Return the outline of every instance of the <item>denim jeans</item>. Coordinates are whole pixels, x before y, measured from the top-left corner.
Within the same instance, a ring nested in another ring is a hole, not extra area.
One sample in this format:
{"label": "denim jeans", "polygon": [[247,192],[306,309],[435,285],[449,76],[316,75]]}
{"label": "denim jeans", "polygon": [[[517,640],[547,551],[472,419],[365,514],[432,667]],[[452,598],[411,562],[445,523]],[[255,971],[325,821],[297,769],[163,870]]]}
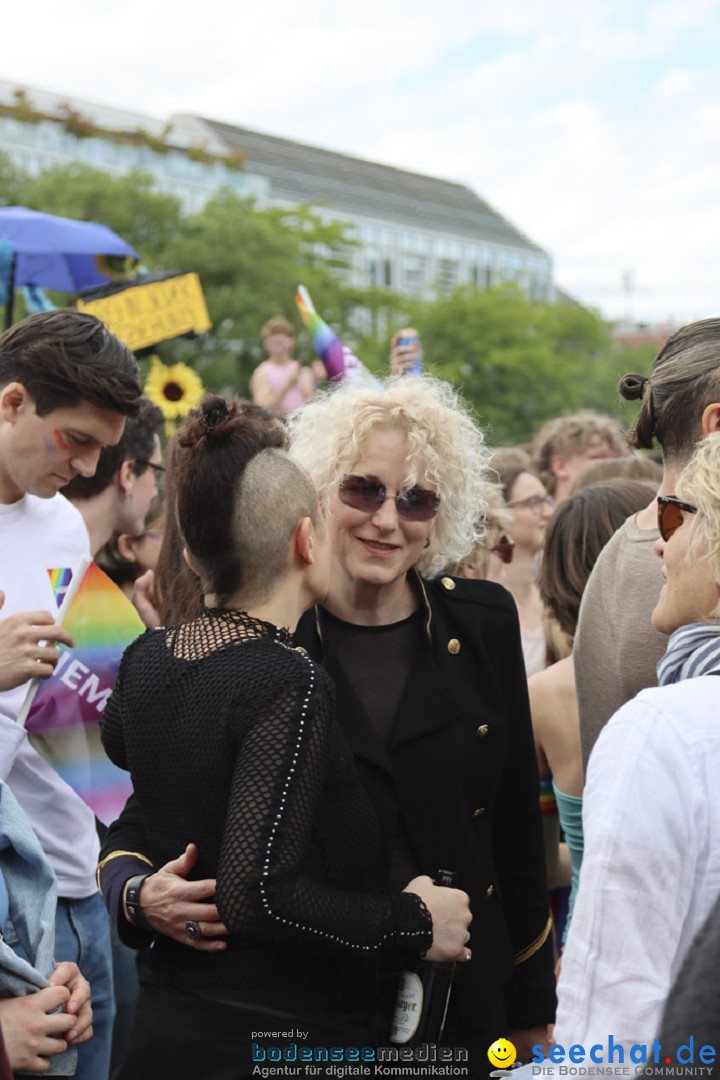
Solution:
{"label": "denim jeans", "polygon": [[59,899],[57,908],[55,954],[56,961],[74,960],[91,985],[94,1035],[90,1040],[78,1046],[78,1063],[75,1080],[107,1080],[109,1073],[112,1034],[115,1009],[114,999],[109,918],[100,895],[96,894],[79,900]]}

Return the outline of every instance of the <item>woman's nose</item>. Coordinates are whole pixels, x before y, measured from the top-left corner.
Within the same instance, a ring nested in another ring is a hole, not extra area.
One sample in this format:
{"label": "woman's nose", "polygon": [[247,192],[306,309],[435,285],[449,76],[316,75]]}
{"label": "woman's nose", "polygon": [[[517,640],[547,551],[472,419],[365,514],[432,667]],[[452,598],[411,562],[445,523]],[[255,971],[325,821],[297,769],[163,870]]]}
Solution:
{"label": "woman's nose", "polygon": [[382,504],[373,515],[373,523],[379,527],[389,531],[397,527],[398,521],[398,517],[395,497],[388,495]]}

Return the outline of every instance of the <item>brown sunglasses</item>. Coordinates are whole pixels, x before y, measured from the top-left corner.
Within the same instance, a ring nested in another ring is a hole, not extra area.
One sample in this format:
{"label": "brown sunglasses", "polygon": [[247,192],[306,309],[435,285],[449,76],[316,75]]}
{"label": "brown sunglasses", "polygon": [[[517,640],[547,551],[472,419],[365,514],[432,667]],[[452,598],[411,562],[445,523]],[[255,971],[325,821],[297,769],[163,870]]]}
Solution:
{"label": "brown sunglasses", "polygon": [[683,522],[683,513],[694,514],[698,512],[698,507],[692,504],[680,501],[673,496],[657,496],[658,510],[658,529],[663,540],[667,542]]}
{"label": "brown sunglasses", "polygon": [[495,546],[491,550],[491,552],[497,554],[503,563],[508,564],[513,561],[515,542],[508,535],[502,535]]}
{"label": "brown sunglasses", "polygon": [[373,514],[377,512],[388,498],[394,499],[398,516],[407,521],[430,521],[436,514],[440,505],[440,497],[435,491],[417,486],[395,494],[389,493],[383,484],[374,478],[368,478],[361,476],[351,475],[343,478],[339,486],[338,493],[341,502],[364,513]]}

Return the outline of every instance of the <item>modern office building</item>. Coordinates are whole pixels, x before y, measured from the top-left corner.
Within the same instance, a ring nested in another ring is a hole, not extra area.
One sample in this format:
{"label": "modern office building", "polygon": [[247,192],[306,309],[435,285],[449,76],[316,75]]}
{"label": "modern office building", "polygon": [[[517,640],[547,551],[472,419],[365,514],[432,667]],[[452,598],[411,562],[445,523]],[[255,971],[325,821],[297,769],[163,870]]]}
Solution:
{"label": "modern office building", "polygon": [[176,195],[187,212],[195,212],[222,186],[256,199],[259,205],[290,207],[310,203],[325,219],[342,222],[358,245],[349,250],[349,279],[354,285],[387,287],[405,295],[430,298],[463,283],[485,288],[507,280],[515,281],[531,298],[555,300],[550,257],[467,186],[192,115],[176,115],[166,121],[0,80],[0,150],[33,174],[54,165],[81,162],[119,176],[137,168],[152,174],[156,189]]}

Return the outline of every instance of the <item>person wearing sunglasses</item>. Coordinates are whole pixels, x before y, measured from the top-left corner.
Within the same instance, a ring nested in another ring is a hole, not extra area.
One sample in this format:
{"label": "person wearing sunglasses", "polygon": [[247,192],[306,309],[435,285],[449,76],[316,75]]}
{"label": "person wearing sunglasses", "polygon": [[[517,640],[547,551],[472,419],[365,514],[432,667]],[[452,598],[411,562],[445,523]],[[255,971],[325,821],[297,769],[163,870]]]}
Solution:
{"label": "person wearing sunglasses", "polygon": [[[666,637],[666,650],[657,667],[658,686],[645,689],[623,706],[603,729],[590,759],[583,804],[584,852],[579,888],[558,987],[559,1006],[554,1038],[560,1045],[606,1043],[611,1032],[615,1046],[623,1046],[626,1065],[632,1045],[650,1042],[660,1028],[663,1006],[691,943],[715,905],[720,877],[720,528],[720,433],[704,439],[677,481],[675,496],[660,496],[656,505],[660,537],[654,546],[661,559],[663,585],[651,618],[655,629]],[[683,1044],[699,1034],[690,1024],[683,1032]],[[702,1043],[695,1038],[696,1054]]]}
{"label": "person wearing sunglasses", "polygon": [[[656,666],[666,642],[649,622],[661,585],[653,549],[658,536],[655,500],[643,512],[628,519],[603,551],[587,585],[580,612],[574,652],[583,763],[586,770],[590,753],[604,725],[617,709],[645,687],[656,685]],[[633,449],[651,451],[656,443],[662,448],[663,472],[658,494],[676,496],[676,479],[689,460],[699,439],[720,428],[720,318],[709,318],[684,326],[671,336],[655,358],[650,375],[628,374],[621,379],[618,389],[624,400],[642,402],[629,441]]]}
{"label": "person wearing sunglasses", "polygon": [[[311,472],[327,515],[333,554],[327,598],[301,619],[295,640],[332,675],[337,695],[337,715],[382,824],[388,885],[402,888],[419,872],[434,875],[440,867],[452,870],[472,901],[471,947],[483,961],[458,966],[443,1041],[470,1049],[473,1076],[488,1072],[487,1045],[508,1031],[521,1056],[545,1036],[554,1008],[552,955],[537,777],[516,609],[508,592],[492,582],[463,580],[443,572],[448,565],[461,563],[477,538],[490,490],[484,437],[454,389],[439,380],[420,376],[387,380],[380,390],[344,388],[316,398],[290,418],[291,454]],[[388,964],[383,991],[384,1039],[396,996],[398,968]]]}
{"label": "person wearing sunglasses", "polygon": [[[259,1073],[255,1060],[272,1060],[280,1042],[283,1061],[301,1061],[299,1048],[366,1047],[383,952],[445,963],[468,960],[469,899],[462,890],[439,887],[419,875],[403,889],[389,890],[383,883],[380,827],[334,716],[334,695],[329,675],[291,642],[300,613],[326,594],[330,569],[330,534],[309,475],[275,445],[279,433],[251,406],[209,394],[180,430],[176,452],[177,520],[184,540],[187,563],[202,582],[203,605],[195,617],[176,626],[149,631],[128,647],[102,722],[102,742],[111,760],[129,771],[144,828],[146,862],[125,888],[126,915],[138,930],[156,929],[153,918],[154,866],[162,867],[192,838],[198,849],[198,873],[218,882],[212,904],[196,904],[178,933],[157,935],[143,969],[142,986],[128,1053],[115,1077],[119,1080],[153,1077],[159,1080],[244,1080]],[[185,943],[205,942],[207,950],[191,952]],[[223,918],[220,936],[212,907]]]}
{"label": "person wearing sunglasses", "polygon": [[506,504],[512,515],[506,531],[514,543],[513,563],[507,566],[504,583],[512,594],[518,608],[525,665],[528,676],[544,668],[548,660],[543,608],[537,586],[538,563],[547,527],[555,505],[553,497],[549,495],[538,476],[525,467],[519,465],[500,468],[498,475]]}

